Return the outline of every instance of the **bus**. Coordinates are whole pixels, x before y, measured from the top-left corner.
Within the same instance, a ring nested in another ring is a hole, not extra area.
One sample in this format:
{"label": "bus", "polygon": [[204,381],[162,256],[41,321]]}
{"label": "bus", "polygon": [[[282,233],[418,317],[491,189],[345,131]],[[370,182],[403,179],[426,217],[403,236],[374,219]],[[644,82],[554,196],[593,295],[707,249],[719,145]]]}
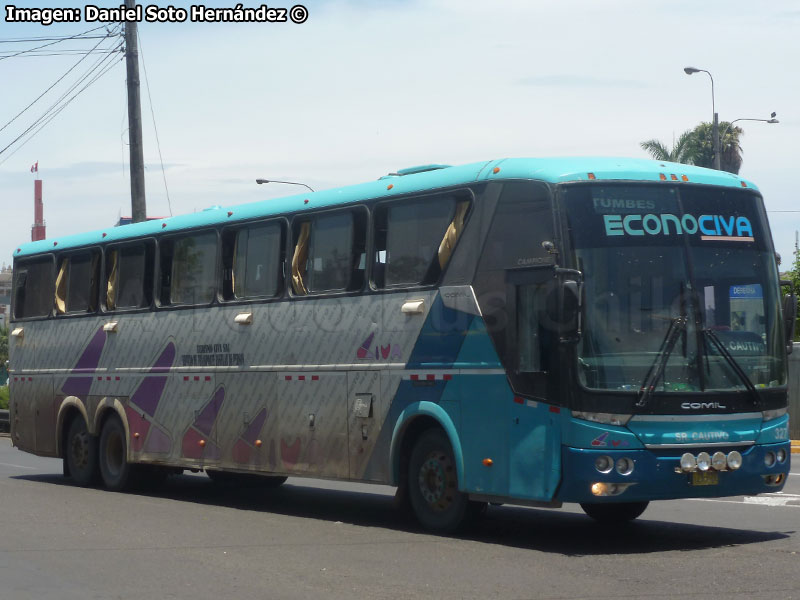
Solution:
{"label": "bus", "polygon": [[790,469],[787,403],[787,356],[796,298],[783,296],[763,198],[754,184],[730,173],[650,160],[599,158],[508,158],[461,166],[429,165],[405,169],[364,184],[227,207],[21,245],[14,253],[10,353],[11,442],[26,453],[63,458],[64,473],[79,485],[101,484],[114,492],[182,470],[205,471],[216,481],[281,485],[289,475],[396,485],[398,501],[431,531],[452,532],[491,503],[557,508],[575,502],[599,522],[635,520],[653,500],[751,495],[782,490]]}

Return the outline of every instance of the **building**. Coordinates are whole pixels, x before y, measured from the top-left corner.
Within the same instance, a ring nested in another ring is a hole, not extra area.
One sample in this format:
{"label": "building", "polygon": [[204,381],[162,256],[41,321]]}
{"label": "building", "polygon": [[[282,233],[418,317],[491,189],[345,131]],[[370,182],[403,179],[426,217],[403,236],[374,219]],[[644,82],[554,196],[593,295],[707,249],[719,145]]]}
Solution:
{"label": "building", "polygon": [[6,327],[9,325],[12,283],[12,268],[9,266],[3,266],[0,270],[0,325]]}

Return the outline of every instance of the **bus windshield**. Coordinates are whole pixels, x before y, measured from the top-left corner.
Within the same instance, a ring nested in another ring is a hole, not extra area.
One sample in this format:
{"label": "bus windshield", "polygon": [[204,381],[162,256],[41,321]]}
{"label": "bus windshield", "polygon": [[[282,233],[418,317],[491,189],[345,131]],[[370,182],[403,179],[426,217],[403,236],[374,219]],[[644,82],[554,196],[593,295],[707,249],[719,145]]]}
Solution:
{"label": "bus windshield", "polygon": [[581,385],[595,389],[639,392],[646,385],[656,392],[687,392],[739,390],[775,387],[786,384],[786,369],[780,321],[777,268],[761,199],[753,191],[713,187],[634,184],[626,185],[585,185],[564,187],[563,198],[575,262],[584,275],[584,333],[577,349]]}

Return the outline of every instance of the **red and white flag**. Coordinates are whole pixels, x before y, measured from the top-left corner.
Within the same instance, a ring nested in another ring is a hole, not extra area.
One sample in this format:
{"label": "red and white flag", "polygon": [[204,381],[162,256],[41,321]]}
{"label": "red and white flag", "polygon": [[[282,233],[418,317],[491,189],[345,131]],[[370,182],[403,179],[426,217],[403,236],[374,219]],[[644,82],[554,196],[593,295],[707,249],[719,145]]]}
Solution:
{"label": "red and white flag", "polygon": [[31,166],[30,171],[32,173],[38,173],[38,161]]}

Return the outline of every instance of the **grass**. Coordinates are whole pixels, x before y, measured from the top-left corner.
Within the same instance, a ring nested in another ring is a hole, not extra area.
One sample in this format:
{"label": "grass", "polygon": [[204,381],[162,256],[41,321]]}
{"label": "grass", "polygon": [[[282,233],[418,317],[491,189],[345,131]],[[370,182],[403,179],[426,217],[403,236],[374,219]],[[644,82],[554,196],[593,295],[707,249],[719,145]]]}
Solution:
{"label": "grass", "polygon": [[0,410],[8,409],[9,401],[9,390],[8,386],[0,386]]}

